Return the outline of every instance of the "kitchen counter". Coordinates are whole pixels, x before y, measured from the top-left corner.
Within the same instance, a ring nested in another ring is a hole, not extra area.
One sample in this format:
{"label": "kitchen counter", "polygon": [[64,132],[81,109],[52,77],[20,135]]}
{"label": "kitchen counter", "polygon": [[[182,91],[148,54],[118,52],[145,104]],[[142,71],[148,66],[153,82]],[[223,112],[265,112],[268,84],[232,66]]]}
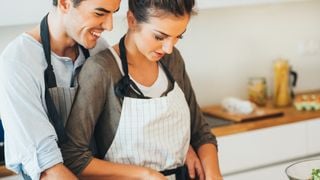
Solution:
{"label": "kitchen counter", "polygon": [[[229,135],[254,130],[271,127],[276,126],[283,125],[296,122],[303,121],[311,119],[320,117],[320,111],[299,111],[297,110],[292,106],[288,107],[282,108],[278,108],[283,111],[284,115],[279,117],[274,117],[262,119],[246,121],[242,122],[236,122],[228,120],[225,120],[206,115],[205,116],[207,119],[212,129],[211,130],[217,137]],[[206,107],[204,108],[210,108],[210,106]]]}
{"label": "kitchen counter", "polygon": [[6,169],[4,165],[1,165],[0,168],[0,180],[1,178],[2,177],[14,175],[14,173],[13,172],[8,170],[9,169]]}

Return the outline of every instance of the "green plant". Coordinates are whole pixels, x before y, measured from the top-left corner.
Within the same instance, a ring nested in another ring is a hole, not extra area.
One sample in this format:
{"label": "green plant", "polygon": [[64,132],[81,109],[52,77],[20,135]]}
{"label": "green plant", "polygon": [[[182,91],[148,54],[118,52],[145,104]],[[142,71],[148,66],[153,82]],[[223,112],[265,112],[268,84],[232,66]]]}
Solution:
{"label": "green plant", "polygon": [[320,169],[312,169],[312,175],[311,180],[320,180]]}

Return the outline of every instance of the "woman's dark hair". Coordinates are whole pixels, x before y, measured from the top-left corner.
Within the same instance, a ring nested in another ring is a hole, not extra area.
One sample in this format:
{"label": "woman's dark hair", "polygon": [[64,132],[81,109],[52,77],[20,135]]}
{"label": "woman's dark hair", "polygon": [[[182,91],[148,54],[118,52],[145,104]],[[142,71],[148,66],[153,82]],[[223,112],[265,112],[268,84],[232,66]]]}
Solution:
{"label": "woman's dark hair", "polygon": [[144,22],[148,22],[150,16],[157,16],[164,15],[167,13],[171,13],[178,17],[180,16],[184,16],[186,14],[190,15],[194,13],[194,12],[193,8],[195,4],[195,0],[128,0],[129,2],[129,9],[133,14],[138,23]]}
{"label": "woman's dark hair", "polygon": [[[73,2],[73,6],[75,7],[79,6],[79,4],[84,0],[72,0]],[[53,0],[53,5],[56,6],[57,6],[58,2],[58,0]]]}

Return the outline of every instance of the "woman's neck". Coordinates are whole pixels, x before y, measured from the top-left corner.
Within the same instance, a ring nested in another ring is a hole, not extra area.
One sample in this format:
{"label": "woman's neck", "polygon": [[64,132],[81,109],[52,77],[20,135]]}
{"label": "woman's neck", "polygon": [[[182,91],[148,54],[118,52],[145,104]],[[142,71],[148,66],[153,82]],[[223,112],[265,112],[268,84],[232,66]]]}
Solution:
{"label": "woman's neck", "polygon": [[158,63],[148,60],[147,57],[142,54],[137,47],[131,34],[129,33],[128,32],[125,38],[126,53],[127,57],[128,65],[133,67],[140,66],[151,66]]}
{"label": "woman's neck", "polygon": [[[140,53],[134,42],[134,41],[130,35],[126,35],[125,42],[126,50],[126,54],[128,63],[128,67],[129,73],[134,80],[139,83],[145,86],[150,86],[155,82],[158,77],[158,73],[159,69],[157,62],[151,61],[147,59],[144,55]],[[118,44],[114,46],[114,48],[119,55],[120,53],[119,48],[119,44]]]}

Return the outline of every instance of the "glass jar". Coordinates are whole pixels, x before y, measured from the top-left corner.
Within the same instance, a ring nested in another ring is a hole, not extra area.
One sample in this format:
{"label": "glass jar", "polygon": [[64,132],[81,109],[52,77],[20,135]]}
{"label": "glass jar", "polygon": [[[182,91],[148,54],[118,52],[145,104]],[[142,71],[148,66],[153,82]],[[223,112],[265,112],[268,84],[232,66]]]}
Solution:
{"label": "glass jar", "polygon": [[250,79],[249,77],[248,88],[248,96],[249,100],[259,106],[265,106],[267,102],[267,94],[266,79],[263,77],[251,77]]}

